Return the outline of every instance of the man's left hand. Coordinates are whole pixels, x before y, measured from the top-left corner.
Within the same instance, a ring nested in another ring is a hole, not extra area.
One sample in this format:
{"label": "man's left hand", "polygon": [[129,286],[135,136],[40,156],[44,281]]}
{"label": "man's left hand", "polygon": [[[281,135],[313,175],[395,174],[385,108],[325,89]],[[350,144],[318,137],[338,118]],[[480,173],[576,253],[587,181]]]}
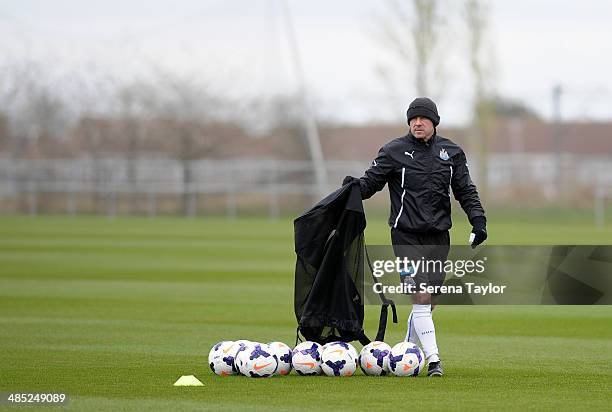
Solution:
{"label": "man's left hand", "polygon": [[486,223],[486,218],[483,216],[478,216],[473,218],[471,222],[473,226],[470,237],[470,242],[473,249],[477,246],[484,242],[487,238]]}

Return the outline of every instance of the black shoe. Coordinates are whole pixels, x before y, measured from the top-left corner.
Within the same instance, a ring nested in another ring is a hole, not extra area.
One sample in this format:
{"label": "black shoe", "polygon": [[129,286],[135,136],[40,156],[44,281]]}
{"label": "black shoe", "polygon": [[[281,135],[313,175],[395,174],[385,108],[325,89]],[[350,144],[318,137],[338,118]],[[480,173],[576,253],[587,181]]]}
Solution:
{"label": "black shoe", "polygon": [[437,361],[439,362],[430,362],[428,366],[428,369],[427,376],[435,377],[439,377],[443,376],[443,371],[441,361]]}

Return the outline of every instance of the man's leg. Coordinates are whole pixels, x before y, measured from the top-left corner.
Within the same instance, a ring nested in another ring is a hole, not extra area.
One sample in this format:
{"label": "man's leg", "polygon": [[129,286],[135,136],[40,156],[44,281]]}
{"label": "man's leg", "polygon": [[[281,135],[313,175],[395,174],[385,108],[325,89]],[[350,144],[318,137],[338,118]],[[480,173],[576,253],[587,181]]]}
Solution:
{"label": "man's leg", "polygon": [[[428,293],[417,292],[413,296],[413,307],[408,319],[406,340],[416,344],[421,343],[425,356],[429,363],[428,370],[428,376],[442,376],[442,369],[440,361],[431,311],[435,305],[435,298]],[[429,256],[430,246],[423,250],[423,245],[440,244],[448,246],[450,242],[448,232],[434,236],[442,239],[433,239],[423,238],[423,235],[404,232],[392,229],[391,237],[395,255],[401,258],[405,256]],[[429,274],[421,272],[412,279],[415,285],[430,284]],[[443,271],[440,278],[437,283],[442,284],[444,279]],[[448,253],[447,249],[441,261],[445,260]]]}
{"label": "man's leg", "polygon": [[[405,341],[418,345],[419,341],[417,334],[414,328],[413,316],[413,312],[411,311],[408,318],[407,323],[407,331]],[[412,287],[417,286],[414,280],[411,276],[414,270],[403,270],[400,274],[400,283],[404,285],[408,285]]]}
{"label": "man's leg", "polygon": [[[427,376],[438,377],[443,376],[442,362],[440,361],[436,338],[435,329],[433,325],[433,319],[431,315],[432,311],[436,307],[438,293],[434,293],[426,302],[430,304],[430,310],[426,322],[430,322],[432,333],[425,339],[431,339],[428,344],[422,341],[423,350],[428,361],[428,369]],[[426,241],[431,245],[437,245],[428,251],[428,258],[435,261],[446,262],[450,248],[450,237],[448,231],[438,234],[434,234]],[[435,271],[428,273],[428,285],[438,287],[443,285],[446,274],[443,270],[437,272]]]}
{"label": "man's leg", "polygon": [[[429,363],[435,362],[439,362],[439,355],[435,332],[435,328],[432,316],[432,303],[431,295],[427,293],[415,293],[413,297],[413,308],[409,318],[416,334],[420,342],[426,358]],[[409,334],[411,333],[409,328]]]}
{"label": "man's leg", "polygon": [[413,317],[413,311],[411,311],[408,318],[407,323],[407,333],[405,339],[405,340],[414,344],[417,345],[419,344],[419,340],[414,326]]}

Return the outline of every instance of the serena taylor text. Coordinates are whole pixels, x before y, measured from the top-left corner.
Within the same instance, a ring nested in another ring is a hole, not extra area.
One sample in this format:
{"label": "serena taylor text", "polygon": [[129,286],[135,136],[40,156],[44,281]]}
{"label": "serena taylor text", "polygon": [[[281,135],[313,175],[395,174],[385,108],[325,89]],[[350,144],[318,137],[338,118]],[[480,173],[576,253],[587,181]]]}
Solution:
{"label": "serena taylor text", "polygon": [[425,284],[416,285],[414,284],[384,285],[381,283],[373,283],[373,291],[377,293],[394,294],[392,293],[411,294],[416,292],[436,294],[462,294],[466,292],[469,294],[475,294],[484,296],[490,294],[503,294],[508,286],[502,285],[495,285],[489,282],[487,285],[478,285],[474,283],[465,282],[464,285],[451,285],[429,286]]}

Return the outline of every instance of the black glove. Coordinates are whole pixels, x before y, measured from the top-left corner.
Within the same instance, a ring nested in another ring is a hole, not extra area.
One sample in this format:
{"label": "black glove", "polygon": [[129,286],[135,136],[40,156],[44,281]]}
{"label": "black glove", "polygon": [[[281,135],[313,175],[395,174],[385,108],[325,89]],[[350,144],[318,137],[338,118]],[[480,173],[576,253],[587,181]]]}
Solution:
{"label": "black glove", "polygon": [[360,179],[350,176],[346,176],[343,181],[342,184],[342,186],[344,186],[348,184],[350,184],[354,182],[359,180]]}
{"label": "black glove", "polygon": [[487,238],[486,223],[486,218],[483,216],[476,216],[471,221],[473,228],[471,232],[475,236],[471,243],[472,249],[484,242]]}

